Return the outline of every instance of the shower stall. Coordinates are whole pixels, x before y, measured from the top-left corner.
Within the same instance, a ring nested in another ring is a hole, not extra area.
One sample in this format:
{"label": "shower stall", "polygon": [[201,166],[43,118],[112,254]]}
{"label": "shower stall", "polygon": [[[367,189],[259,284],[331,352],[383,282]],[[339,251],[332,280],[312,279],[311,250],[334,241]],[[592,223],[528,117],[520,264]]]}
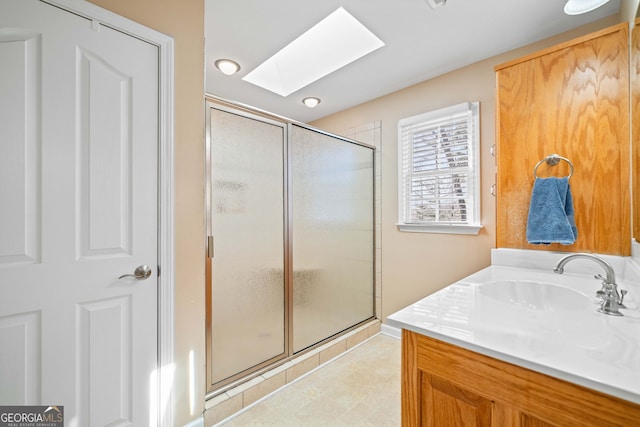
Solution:
{"label": "shower stall", "polygon": [[206,143],[207,173],[207,370],[208,392],[213,392],[292,358],[375,317],[374,274],[374,147],[275,117],[224,103],[206,101],[207,125]]}

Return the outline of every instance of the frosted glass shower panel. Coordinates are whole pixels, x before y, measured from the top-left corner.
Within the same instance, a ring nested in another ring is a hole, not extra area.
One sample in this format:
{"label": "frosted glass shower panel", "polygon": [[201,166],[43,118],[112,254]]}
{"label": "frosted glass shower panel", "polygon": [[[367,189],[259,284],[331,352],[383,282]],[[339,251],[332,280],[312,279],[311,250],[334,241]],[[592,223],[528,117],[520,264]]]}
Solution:
{"label": "frosted glass shower panel", "polygon": [[302,127],[292,125],[290,137],[292,188],[293,338],[293,351],[297,352],[374,316],[374,154],[373,149]]}
{"label": "frosted glass shower panel", "polygon": [[284,221],[285,127],[281,124],[255,119],[211,108],[210,152],[211,188],[210,200],[211,230],[214,240],[214,256],[211,262],[211,362],[211,384],[223,381],[275,358],[286,356],[285,329],[285,276]]}

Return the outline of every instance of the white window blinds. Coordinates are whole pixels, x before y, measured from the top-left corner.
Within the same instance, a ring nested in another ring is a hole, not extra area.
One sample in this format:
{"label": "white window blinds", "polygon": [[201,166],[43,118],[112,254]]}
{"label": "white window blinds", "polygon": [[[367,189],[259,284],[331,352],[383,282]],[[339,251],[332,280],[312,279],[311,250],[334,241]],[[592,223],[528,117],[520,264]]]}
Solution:
{"label": "white window blinds", "polygon": [[399,225],[403,231],[428,231],[462,233],[477,233],[479,229],[479,164],[478,157],[479,133],[478,118],[479,102],[462,104],[400,120],[398,127],[399,149]]}

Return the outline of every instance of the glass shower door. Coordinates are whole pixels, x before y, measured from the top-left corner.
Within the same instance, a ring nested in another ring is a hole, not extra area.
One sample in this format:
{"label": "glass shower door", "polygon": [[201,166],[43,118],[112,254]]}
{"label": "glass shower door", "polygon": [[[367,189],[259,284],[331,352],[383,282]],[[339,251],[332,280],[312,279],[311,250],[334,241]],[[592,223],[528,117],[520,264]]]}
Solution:
{"label": "glass shower door", "polygon": [[363,146],[293,124],[290,131],[292,206],[292,219],[293,351],[298,352],[374,316],[374,153],[372,148]]}
{"label": "glass shower door", "polygon": [[208,107],[208,150],[210,154],[208,170],[210,174],[208,193],[209,218],[208,228],[213,240],[207,260],[208,305],[208,318],[209,387],[230,382],[238,377],[287,355],[286,331],[287,317],[285,283],[285,190],[285,145],[286,125],[256,116],[240,115],[231,110]]}

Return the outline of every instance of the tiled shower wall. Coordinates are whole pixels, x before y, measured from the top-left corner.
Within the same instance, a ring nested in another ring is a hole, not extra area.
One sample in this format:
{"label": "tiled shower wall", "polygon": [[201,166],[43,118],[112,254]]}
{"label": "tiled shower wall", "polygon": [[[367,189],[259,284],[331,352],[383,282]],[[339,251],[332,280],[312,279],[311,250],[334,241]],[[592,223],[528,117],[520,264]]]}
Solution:
{"label": "tiled shower wall", "polygon": [[381,245],[381,202],[382,198],[381,189],[381,177],[382,173],[381,168],[382,142],[382,122],[380,120],[344,130],[338,133],[344,136],[370,145],[375,146],[375,181],[374,185],[375,191],[375,274],[375,297],[376,317],[381,320],[382,290],[381,260],[382,256]]}

